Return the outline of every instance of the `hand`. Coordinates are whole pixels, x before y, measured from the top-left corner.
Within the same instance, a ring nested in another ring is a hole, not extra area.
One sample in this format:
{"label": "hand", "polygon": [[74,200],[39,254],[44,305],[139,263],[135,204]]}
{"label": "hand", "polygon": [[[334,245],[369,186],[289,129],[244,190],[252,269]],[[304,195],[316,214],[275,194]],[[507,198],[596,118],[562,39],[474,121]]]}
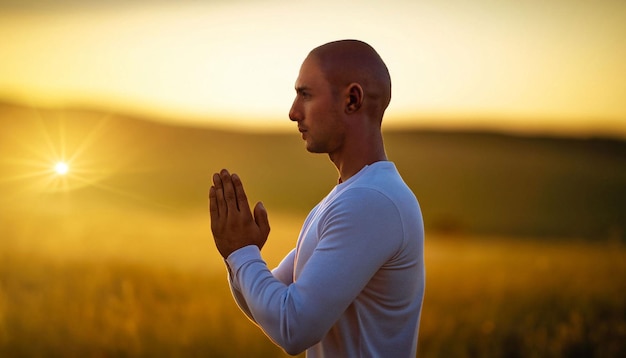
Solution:
{"label": "hand", "polygon": [[241,180],[236,174],[231,174],[224,168],[221,172],[213,174],[213,184],[209,191],[209,200],[211,227],[216,246],[222,257],[226,258],[235,250],[252,244],[256,245],[261,249],[266,242],[270,229],[267,212],[261,202],[256,203],[254,210],[254,217],[251,211],[248,202]]}

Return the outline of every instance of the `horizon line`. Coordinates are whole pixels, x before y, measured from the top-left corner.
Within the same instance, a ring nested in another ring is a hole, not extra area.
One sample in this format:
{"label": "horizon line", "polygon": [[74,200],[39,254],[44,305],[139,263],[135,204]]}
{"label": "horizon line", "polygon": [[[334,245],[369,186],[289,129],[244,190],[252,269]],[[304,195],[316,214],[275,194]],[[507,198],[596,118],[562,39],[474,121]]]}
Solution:
{"label": "horizon line", "polygon": [[[396,132],[404,130],[413,131],[443,132],[488,133],[527,137],[549,137],[587,139],[602,138],[626,141],[626,128],[612,128],[611,124],[616,124],[626,119],[612,119],[590,116],[582,116],[578,118],[562,116],[534,115],[530,116],[507,114],[457,114],[425,113],[385,115],[382,131]],[[270,134],[288,133],[293,131],[286,113],[284,124],[272,123],[263,123],[264,120],[275,122],[276,116],[262,115],[255,117],[256,123],[248,120],[243,126],[227,122],[241,120],[243,116],[221,114],[209,115],[193,114],[180,111],[182,115],[175,119],[174,110],[150,109],[140,106],[111,105],[75,102],[55,103],[26,103],[26,101],[0,96],[0,107],[30,108],[35,110],[101,113],[123,118],[153,122],[178,127],[208,129],[232,132]],[[506,120],[530,120],[528,119],[553,121],[564,120],[596,120],[603,124],[594,128],[563,128],[555,125],[531,126],[522,127]],[[452,123],[436,124],[442,120],[452,121]],[[503,123],[499,125],[493,122],[497,120]]]}

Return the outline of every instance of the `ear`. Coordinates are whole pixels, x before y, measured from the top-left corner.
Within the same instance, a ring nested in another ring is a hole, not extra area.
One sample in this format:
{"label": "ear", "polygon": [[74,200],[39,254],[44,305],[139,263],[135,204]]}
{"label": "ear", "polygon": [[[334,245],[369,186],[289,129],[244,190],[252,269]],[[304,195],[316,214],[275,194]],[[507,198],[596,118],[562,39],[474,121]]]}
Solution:
{"label": "ear", "polygon": [[348,89],[347,93],[346,102],[345,112],[348,114],[356,112],[361,108],[363,101],[364,93],[362,88],[360,84],[356,83],[352,83],[346,88]]}

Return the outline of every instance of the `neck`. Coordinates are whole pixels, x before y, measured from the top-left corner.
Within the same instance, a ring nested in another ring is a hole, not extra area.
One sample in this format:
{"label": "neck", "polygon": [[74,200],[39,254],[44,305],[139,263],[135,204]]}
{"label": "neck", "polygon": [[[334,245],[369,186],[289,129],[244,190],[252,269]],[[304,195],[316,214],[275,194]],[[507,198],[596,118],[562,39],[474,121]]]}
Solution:
{"label": "neck", "polygon": [[387,159],[383,143],[382,136],[379,132],[371,137],[358,141],[352,143],[348,142],[338,151],[329,154],[329,158],[333,162],[337,169],[340,177],[338,182],[344,182],[357,173],[366,166],[379,161],[386,161]]}

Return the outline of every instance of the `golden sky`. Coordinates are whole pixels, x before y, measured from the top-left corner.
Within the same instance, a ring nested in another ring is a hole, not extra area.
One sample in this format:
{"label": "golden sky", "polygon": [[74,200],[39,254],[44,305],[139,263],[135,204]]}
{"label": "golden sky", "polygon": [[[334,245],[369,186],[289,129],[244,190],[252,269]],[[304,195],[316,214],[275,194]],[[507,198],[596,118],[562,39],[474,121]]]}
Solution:
{"label": "golden sky", "polygon": [[287,116],[294,94],[293,86],[300,64],[310,49],[326,42],[344,38],[358,38],[373,45],[389,65],[393,83],[393,99],[386,118],[387,126],[468,127],[575,134],[604,133],[626,137],[626,0],[583,1],[579,0],[529,1],[465,0],[419,1],[268,1],[187,1],[139,0],[130,5],[123,1],[67,0],[48,1],[26,0],[0,0],[0,98],[36,106],[77,104],[160,117],[167,120],[203,124],[233,125],[250,129],[267,128],[292,129]]}

